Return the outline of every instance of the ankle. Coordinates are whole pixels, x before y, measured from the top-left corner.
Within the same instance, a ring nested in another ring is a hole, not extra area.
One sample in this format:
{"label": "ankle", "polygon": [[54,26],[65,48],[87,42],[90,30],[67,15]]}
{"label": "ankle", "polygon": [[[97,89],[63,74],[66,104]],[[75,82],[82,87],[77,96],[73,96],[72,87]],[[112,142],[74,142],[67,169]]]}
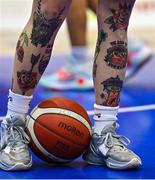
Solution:
{"label": "ankle", "polygon": [[33,96],[26,96],[18,94],[15,93],[10,90],[9,89],[8,104],[7,116],[12,115],[21,115],[25,116],[27,113],[29,109],[30,103]]}
{"label": "ankle", "polygon": [[95,104],[94,107],[94,132],[98,134],[101,134],[102,131],[105,126],[115,123],[117,120],[117,116],[119,107],[118,106],[116,107],[111,107],[103,106]]}

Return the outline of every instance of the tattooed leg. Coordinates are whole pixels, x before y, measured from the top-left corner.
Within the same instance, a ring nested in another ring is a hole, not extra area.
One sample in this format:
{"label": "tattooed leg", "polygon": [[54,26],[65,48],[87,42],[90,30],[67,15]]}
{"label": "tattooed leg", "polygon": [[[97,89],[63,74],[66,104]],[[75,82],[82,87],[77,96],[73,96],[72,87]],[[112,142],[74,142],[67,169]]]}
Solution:
{"label": "tattooed leg", "polygon": [[113,107],[118,106],[120,94],[122,87],[126,68],[127,60],[127,33],[128,25],[130,17],[135,0],[120,0],[116,1],[110,0],[99,0],[98,3],[97,16],[98,14],[98,38],[96,47],[95,58],[94,56],[93,76],[95,88],[96,100],[96,104]]}
{"label": "tattooed leg", "polygon": [[28,96],[32,95],[33,91],[42,75],[45,69],[48,64],[50,58],[53,45],[56,35],[60,27],[66,16],[71,0],[34,0],[32,10],[32,14],[17,43],[15,61],[14,65],[12,91],[18,94],[26,95]]}
{"label": "tattooed leg", "polygon": [[124,76],[127,58],[127,37],[126,32],[128,25],[129,18],[132,8],[134,1],[130,0],[99,0],[98,13],[98,22],[99,32],[95,56],[94,71],[94,77],[96,100],[96,104],[94,104],[94,127],[90,144],[88,151],[84,153],[83,157],[89,164],[100,165],[105,165],[110,168],[119,170],[123,170],[137,168],[141,166],[141,161],[140,157],[133,152],[127,148],[126,137],[121,135],[117,134],[117,126],[118,128],[117,117],[119,108],[118,104],[123,83]]}

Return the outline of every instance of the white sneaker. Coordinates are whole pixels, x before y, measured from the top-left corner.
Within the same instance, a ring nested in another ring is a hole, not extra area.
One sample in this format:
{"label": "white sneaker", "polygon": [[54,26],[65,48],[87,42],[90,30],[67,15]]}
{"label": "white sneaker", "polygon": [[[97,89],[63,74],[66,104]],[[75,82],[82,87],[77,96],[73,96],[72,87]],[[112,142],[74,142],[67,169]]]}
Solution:
{"label": "white sneaker", "polygon": [[1,125],[1,139],[0,158],[0,168],[7,171],[24,170],[29,169],[32,165],[32,157],[30,153],[28,148],[29,138],[24,131],[25,125],[25,120],[23,116],[15,115],[13,116],[6,117],[5,121],[5,125],[3,122]]}
{"label": "white sneaker", "polygon": [[99,165],[105,165],[110,168],[120,170],[139,168],[141,165],[141,159],[133,152],[126,147],[127,143],[126,144],[125,140],[129,141],[126,137],[116,134],[117,123],[113,123],[113,124],[108,125],[102,130],[101,135],[99,135],[95,133],[92,135],[92,139],[89,147],[86,153],[84,153],[83,158],[88,164]]}

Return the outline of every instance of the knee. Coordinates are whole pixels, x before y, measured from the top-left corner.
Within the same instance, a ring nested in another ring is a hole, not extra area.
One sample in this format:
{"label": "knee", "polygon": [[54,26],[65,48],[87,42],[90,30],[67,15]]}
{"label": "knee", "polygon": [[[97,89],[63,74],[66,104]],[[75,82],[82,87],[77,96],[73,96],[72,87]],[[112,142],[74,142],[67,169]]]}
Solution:
{"label": "knee", "polygon": [[65,8],[65,7],[60,4],[55,3],[53,6],[51,6],[47,3],[44,3],[41,8],[41,12],[44,16],[46,20],[51,20],[53,18],[60,16],[63,12]]}
{"label": "knee", "polygon": [[52,37],[55,37],[55,33],[56,34],[58,29],[63,21],[64,18],[65,4],[60,4],[60,1],[59,3],[54,0],[44,0],[40,1],[37,2],[39,2],[37,5],[35,10],[33,14],[32,21],[29,22],[31,22],[33,27],[31,35],[31,41],[36,47],[39,44],[43,47],[47,45]]}

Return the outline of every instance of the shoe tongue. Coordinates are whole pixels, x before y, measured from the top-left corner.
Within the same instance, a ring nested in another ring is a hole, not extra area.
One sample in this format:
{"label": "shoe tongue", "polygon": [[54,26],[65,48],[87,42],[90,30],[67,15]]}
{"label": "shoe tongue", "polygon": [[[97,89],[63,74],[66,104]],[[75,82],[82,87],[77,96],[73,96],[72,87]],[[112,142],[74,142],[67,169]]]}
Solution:
{"label": "shoe tongue", "polygon": [[17,119],[13,119],[12,123],[14,128],[13,129],[14,137],[16,140],[15,144],[14,145],[14,149],[16,146],[19,150],[19,146],[20,148],[24,147],[23,140],[23,135],[21,131],[21,127],[23,130],[25,126],[25,123],[21,120]]}
{"label": "shoe tongue", "polygon": [[115,123],[110,123],[110,124],[105,126],[102,130],[101,134],[102,134],[113,133],[111,134],[115,133],[116,126]]}
{"label": "shoe tongue", "polygon": [[[114,122],[104,127],[101,133],[102,135],[106,135],[108,133],[114,134],[115,136],[116,132],[117,126],[116,122]],[[113,136],[109,139],[107,140],[110,141],[111,140],[114,145],[115,143],[115,145],[111,147],[111,150],[115,149],[118,150],[123,150],[124,149],[124,145],[120,142],[119,138],[118,138],[114,136]]]}
{"label": "shoe tongue", "polygon": [[6,118],[7,124],[15,126],[18,126],[25,127],[25,117],[21,115],[21,116],[18,115],[17,117],[16,115],[14,116],[8,117]]}

